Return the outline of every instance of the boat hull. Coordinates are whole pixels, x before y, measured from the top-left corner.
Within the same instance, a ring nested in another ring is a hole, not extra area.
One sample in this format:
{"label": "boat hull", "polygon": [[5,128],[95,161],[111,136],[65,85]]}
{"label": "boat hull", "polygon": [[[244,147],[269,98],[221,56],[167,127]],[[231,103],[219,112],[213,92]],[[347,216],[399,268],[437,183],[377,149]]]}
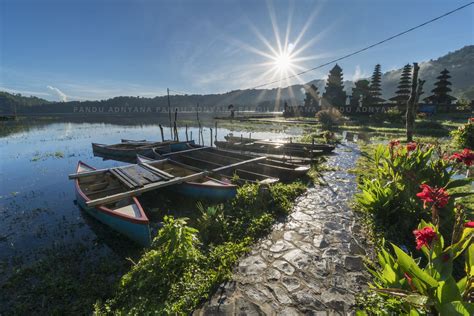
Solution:
{"label": "boat hull", "polygon": [[[151,237],[149,224],[148,220],[134,220],[129,218],[125,218],[112,213],[112,212],[103,206],[93,207],[89,207],[85,202],[90,200],[81,190],[78,179],[75,179],[75,192],[78,205],[87,213],[112,229],[126,236],[140,245],[146,247],[151,244]],[[133,201],[138,208],[143,212],[143,211],[139,202],[134,196]]]}
{"label": "boat hull", "polygon": [[208,185],[197,183],[188,182],[169,188],[178,193],[180,193],[188,197],[196,199],[203,199],[215,201],[225,201],[231,199],[235,197],[237,193],[237,187],[232,185],[224,185],[220,186],[214,185]]}

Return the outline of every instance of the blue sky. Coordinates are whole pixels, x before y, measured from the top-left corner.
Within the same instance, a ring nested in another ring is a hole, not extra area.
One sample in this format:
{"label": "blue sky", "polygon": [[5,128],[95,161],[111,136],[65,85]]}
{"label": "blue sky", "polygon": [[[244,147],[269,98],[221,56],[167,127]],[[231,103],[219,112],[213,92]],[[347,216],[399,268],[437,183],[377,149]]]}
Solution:
{"label": "blue sky", "polygon": [[[128,95],[149,97],[166,94],[166,88],[189,93],[218,93],[255,86],[280,77],[283,72],[271,70],[271,50],[263,41],[278,50],[275,33],[279,34],[281,46],[293,48],[293,53],[303,48],[293,70],[313,67],[377,41],[469,2],[453,0],[411,0],[407,1],[369,0],[296,1],[166,0],[133,1],[109,0],[0,0],[0,90],[36,95],[51,100],[65,99],[70,100],[103,99],[119,95]],[[344,69],[345,79],[352,79],[371,74],[375,64],[380,62],[383,71],[401,67],[408,62],[429,60],[474,43],[474,5],[431,25],[339,63]],[[325,77],[331,65],[288,82],[283,80],[282,86]],[[288,29],[287,46],[284,41]]]}

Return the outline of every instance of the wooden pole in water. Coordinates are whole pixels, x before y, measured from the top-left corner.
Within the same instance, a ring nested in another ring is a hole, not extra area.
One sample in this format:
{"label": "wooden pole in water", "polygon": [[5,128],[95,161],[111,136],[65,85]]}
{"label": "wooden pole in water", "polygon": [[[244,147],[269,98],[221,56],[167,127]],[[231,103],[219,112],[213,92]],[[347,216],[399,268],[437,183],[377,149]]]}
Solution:
{"label": "wooden pole in water", "polygon": [[177,126],[177,125],[178,109],[179,108],[175,108],[175,120],[174,124],[175,134],[176,141],[179,141],[179,138]]}
{"label": "wooden pole in water", "polygon": [[188,133],[188,126],[186,123],[185,128],[186,143],[187,142],[189,142]]}
{"label": "wooden pole in water", "polygon": [[193,140],[193,133],[194,132],[190,131],[190,139]]}
{"label": "wooden pole in water", "polygon": [[162,142],[164,142],[164,135],[163,128],[161,124],[159,124],[159,127],[160,129]]}
{"label": "wooden pole in water", "polygon": [[204,131],[203,133],[204,130],[205,129],[201,128],[201,135],[202,143],[203,147],[205,142],[204,141]]}
{"label": "wooden pole in water", "polygon": [[217,121],[215,121],[215,143],[217,140]]}
{"label": "wooden pole in water", "polygon": [[167,88],[167,96],[168,106],[169,122],[170,131],[171,135],[170,135],[172,140],[173,138],[173,131],[172,127],[171,112],[170,96],[169,92],[170,92],[169,88]]}
{"label": "wooden pole in water", "polygon": [[214,129],[210,128],[210,147],[213,147],[213,130]]}

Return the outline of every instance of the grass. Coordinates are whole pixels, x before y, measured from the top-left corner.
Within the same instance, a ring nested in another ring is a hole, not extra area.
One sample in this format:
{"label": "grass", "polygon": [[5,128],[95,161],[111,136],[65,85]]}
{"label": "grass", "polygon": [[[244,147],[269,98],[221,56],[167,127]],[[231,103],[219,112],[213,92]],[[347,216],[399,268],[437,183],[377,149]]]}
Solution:
{"label": "grass", "polygon": [[[184,220],[165,217],[165,225],[159,232],[152,245],[134,265],[129,272],[122,276],[120,283],[112,296],[104,302],[98,302],[95,306],[95,314],[175,314],[182,315],[189,314],[213,294],[219,284],[231,278],[233,267],[241,255],[248,251],[250,245],[270,232],[274,223],[291,212],[294,200],[305,191],[306,186],[299,182],[288,184],[279,183],[268,186],[253,184],[247,184],[239,188],[236,197],[221,205],[201,204],[194,214],[195,219]],[[193,223],[194,228],[188,223]]]}

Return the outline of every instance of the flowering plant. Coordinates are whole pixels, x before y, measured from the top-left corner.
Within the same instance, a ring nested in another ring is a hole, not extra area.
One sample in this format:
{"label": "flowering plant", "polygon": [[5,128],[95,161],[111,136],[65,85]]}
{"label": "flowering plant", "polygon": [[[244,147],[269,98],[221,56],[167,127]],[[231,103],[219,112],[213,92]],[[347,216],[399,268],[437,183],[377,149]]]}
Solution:
{"label": "flowering plant", "polygon": [[[474,274],[474,245],[472,241],[474,234],[474,229],[458,221],[453,231],[458,233],[447,248],[444,239],[435,225],[422,221],[414,232],[416,239],[417,249],[421,251],[427,260],[424,267],[419,259],[415,259],[397,246],[392,244],[394,256],[382,247],[378,254],[378,266],[372,265],[368,271],[376,278],[371,286],[375,291],[383,295],[397,296],[405,303],[405,312],[416,315],[421,311],[438,313],[442,315],[474,315],[474,304],[467,302],[473,290]],[[453,275],[453,261],[465,252],[465,276],[456,281]]]}
{"label": "flowering plant", "polygon": [[461,126],[457,129],[451,132],[451,134],[453,138],[454,144],[459,148],[467,148],[473,150],[474,150],[474,122],[473,118],[470,118],[467,123]]}
{"label": "flowering plant", "polygon": [[470,167],[474,162],[474,152],[470,150],[467,148],[466,148],[461,152],[455,153],[449,158],[456,161],[464,163],[467,167]]}
{"label": "flowering plant", "polygon": [[392,241],[402,244],[408,244],[407,240],[412,238],[411,232],[414,226],[422,220],[431,220],[436,225],[440,217],[444,220],[441,229],[443,233],[449,233],[454,216],[453,210],[456,199],[473,193],[467,192],[459,192],[459,188],[471,185],[472,179],[455,177],[459,169],[459,164],[456,159],[442,159],[446,155],[438,146],[416,143],[411,143],[404,146],[398,141],[391,141],[387,146],[379,145],[375,150],[373,158],[374,172],[369,172],[370,176],[363,176],[360,180],[359,186],[360,192],[356,196],[356,201],[359,207],[371,215],[374,221],[375,232],[381,234]]}

